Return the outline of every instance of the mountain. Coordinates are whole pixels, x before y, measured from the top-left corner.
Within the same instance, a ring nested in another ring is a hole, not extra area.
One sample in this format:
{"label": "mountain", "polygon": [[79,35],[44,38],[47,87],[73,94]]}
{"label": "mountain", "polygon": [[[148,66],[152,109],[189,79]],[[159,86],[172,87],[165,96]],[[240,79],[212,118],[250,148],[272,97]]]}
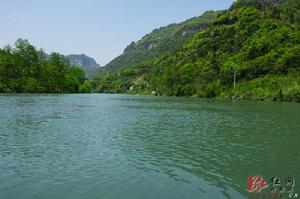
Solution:
{"label": "mountain", "polygon": [[91,88],[90,83],[87,79],[84,70],[75,66],[70,66],[69,60],[64,56],[58,53],[52,53],[48,55],[41,49],[39,50],[28,41],[29,40],[19,38],[15,43],[15,47],[7,46],[2,49],[0,47],[0,93],[80,93],[86,93],[91,92]]}
{"label": "mountain", "polygon": [[92,76],[96,70],[100,68],[100,66],[94,59],[83,54],[79,55],[72,54],[72,55],[65,56],[69,59],[71,65],[73,65],[77,66],[81,68],[86,72],[87,76]]}
{"label": "mountain", "polygon": [[124,50],[123,54],[113,60],[105,66],[102,70],[104,69],[112,71],[115,71],[121,68],[138,64],[143,62],[148,61],[158,56],[162,53],[173,52],[180,48],[180,46],[194,34],[206,28],[210,23],[221,11],[208,11],[201,16],[190,19],[181,23],[168,25],[168,26],[153,30],[150,34],[145,35],[142,39],[137,42],[133,42]]}
{"label": "mountain", "polygon": [[[164,30],[172,29],[177,25],[171,25],[147,35],[140,41],[129,46],[122,55],[105,67],[113,69],[100,72],[93,82],[94,90],[98,92],[129,93],[137,93],[162,95],[179,96],[211,97],[241,99],[273,100],[300,101],[300,0],[236,0],[229,9],[223,12],[213,19],[211,24],[197,30],[183,41],[178,43],[170,42],[154,43],[145,41],[151,41],[151,34],[155,37],[154,41],[161,41],[157,38],[168,38],[162,41],[177,41],[180,31],[173,31],[169,36],[161,37],[156,35],[163,35]],[[157,51],[155,49],[168,49]],[[180,36],[184,37],[183,31]],[[173,51],[170,46],[174,47]]]}

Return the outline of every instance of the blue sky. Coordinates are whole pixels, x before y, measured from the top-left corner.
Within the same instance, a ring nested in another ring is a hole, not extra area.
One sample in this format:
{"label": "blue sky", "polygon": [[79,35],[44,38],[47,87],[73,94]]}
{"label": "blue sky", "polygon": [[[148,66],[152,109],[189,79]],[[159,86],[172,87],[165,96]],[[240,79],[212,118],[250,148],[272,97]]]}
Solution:
{"label": "blue sky", "polygon": [[144,35],[159,27],[174,23],[180,22],[192,17],[201,15],[205,10],[215,10],[226,9],[232,4],[233,0],[63,0],[59,1],[49,0],[0,0],[1,25],[0,29],[0,46],[2,47],[7,44],[13,44],[16,39],[20,37],[28,39],[33,44],[44,49],[49,53],[54,51],[64,54],[85,54],[94,58],[102,65],[104,65],[123,52],[123,49],[132,41],[137,41]]}

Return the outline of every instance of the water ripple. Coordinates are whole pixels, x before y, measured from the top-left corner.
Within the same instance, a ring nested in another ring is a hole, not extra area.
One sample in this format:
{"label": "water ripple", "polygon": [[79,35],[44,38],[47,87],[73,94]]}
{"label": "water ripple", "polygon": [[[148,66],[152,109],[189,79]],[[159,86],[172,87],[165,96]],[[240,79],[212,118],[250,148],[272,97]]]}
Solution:
{"label": "water ripple", "polygon": [[164,198],[247,198],[246,181],[249,175],[261,174],[265,176],[277,175],[298,177],[299,155],[299,104],[282,104],[255,102],[238,102],[211,100],[198,100],[186,98],[156,97],[118,95],[0,95],[0,197],[9,198]]}

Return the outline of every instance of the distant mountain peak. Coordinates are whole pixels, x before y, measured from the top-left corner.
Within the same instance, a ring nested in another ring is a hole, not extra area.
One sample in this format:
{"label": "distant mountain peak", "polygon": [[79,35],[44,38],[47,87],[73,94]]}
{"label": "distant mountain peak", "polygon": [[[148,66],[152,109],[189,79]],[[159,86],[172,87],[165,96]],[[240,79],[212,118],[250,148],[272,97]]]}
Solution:
{"label": "distant mountain peak", "polygon": [[100,65],[92,58],[84,54],[71,54],[67,56],[66,56],[69,60],[71,65],[77,66],[81,68],[86,71],[87,76],[92,76],[97,69],[100,68]]}

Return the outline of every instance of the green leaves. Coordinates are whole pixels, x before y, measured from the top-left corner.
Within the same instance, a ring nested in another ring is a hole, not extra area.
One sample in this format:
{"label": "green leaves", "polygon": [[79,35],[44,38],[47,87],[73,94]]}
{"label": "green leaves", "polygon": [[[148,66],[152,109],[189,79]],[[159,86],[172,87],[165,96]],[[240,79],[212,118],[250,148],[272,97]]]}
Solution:
{"label": "green leaves", "polygon": [[[28,40],[18,39],[16,42],[16,47],[13,49],[9,48],[9,49],[0,50],[0,92],[16,92],[20,93],[24,92],[37,93],[60,93],[69,92],[76,93],[80,91],[80,86],[85,83],[85,74],[82,69],[75,67],[69,67],[68,60],[63,56],[57,53],[52,53],[47,60],[44,51],[37,51],[35,47],[28,42]],[[89,91],[87,85],[83,92]]]}
{"label": "green leaves", "polygon": [[124,51],[124,53],[109,63],[104,69],[111,71],[116,71],[122,68],[127,67],[138,65],[149,62],[168,53],[173,53],[180,49],[184,43],[190,39],[193,35],[209,26],[214,18],[223,11],[207,11],[202,16],[193,18],[181,23],[177,24],[171,24],[167,26],[156,29],[149,34],[145,35],[140,41],[136,42],[132,42]]}
{"label": "green leaves", "polygon": [[[136,86],[137,79],[143,79],[145,87],[138,87],[137,91],[165,95],[211,97],[240,97],[253,99],[258,98],[278,100],[277,96],[281,87],[275,82],[280,80],[284,86],[283,93],[283,98],[287,100],[300,98],[298,91],[299,87],[295,80],[300,74],[300,27],[296,22],[296,16],[299,11],[299,3],[294,0],[240,0],[235,3],[232,8],[222,13],[213,21],[213,25],[195,34],[182,43],[178,49],[161,54],[151,61],[147,61],[147,70],[142,71],[140,64],[130,65],[119,71],[105,74],[101,81],[96,83],[100,88],[104,85],[110,85],[100,91],[128,92],[131,87]],[[146,42],[156,34],[163,34],[163,30],[156,30],[154,34],[146,35],[142,42]],[[293,17],[289,16],[293,9]],[[132,55],[132,59],[140,57]],[[173,24],[168,28],[174,28]],[[135,43],[131,47],[139,45]],[[247,90],[249,85],[249,93]]]}

